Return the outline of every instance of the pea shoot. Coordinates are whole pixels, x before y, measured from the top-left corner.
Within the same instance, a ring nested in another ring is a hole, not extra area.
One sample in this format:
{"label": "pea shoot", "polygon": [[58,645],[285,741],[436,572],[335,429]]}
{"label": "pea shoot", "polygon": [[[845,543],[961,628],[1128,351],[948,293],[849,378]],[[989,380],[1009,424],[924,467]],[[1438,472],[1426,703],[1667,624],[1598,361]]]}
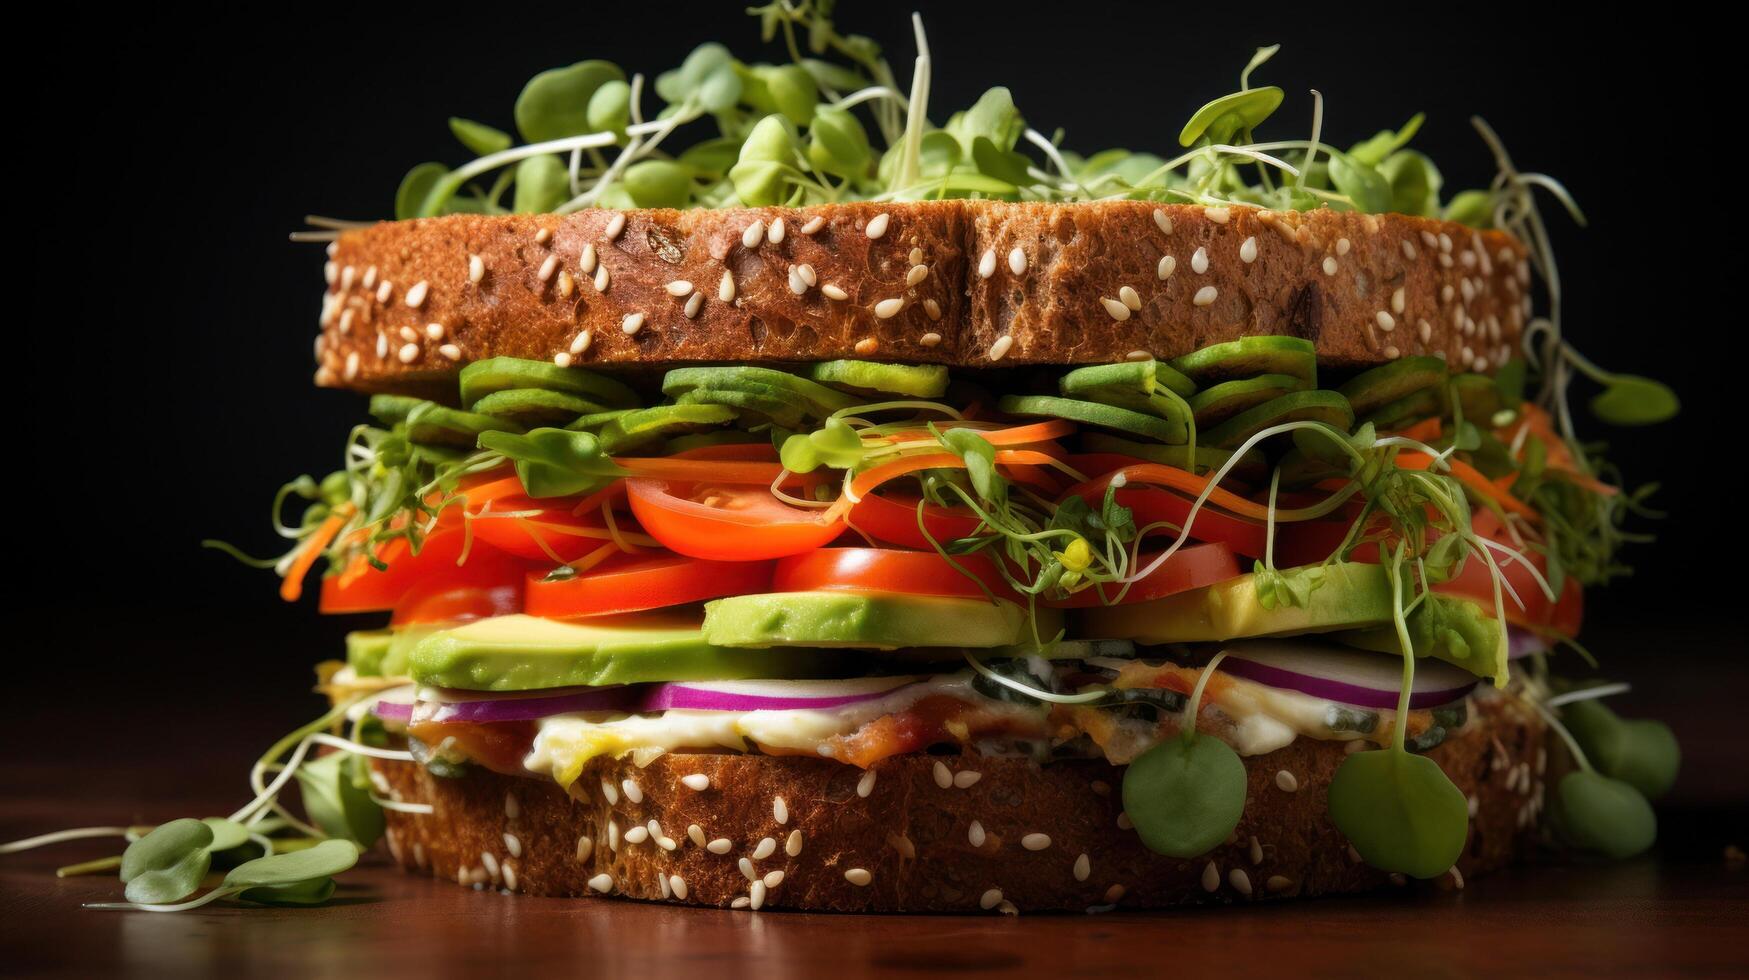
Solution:
{"label": "pea shoot", "polygon": [[1161,741],[1136,758],[1125,770],[1122,793],[1125,810],[1145,845],[1157,853],[1180,858],[1198,857],[1227,840],[1236,828],[1245,808],[1247,781],[1245,766],[1235,751],[1222,740],[1198,733],[1197,722],[1202,693],[1223,655],[1218,653],[1201,672],[1184,712],[1180,735]]}

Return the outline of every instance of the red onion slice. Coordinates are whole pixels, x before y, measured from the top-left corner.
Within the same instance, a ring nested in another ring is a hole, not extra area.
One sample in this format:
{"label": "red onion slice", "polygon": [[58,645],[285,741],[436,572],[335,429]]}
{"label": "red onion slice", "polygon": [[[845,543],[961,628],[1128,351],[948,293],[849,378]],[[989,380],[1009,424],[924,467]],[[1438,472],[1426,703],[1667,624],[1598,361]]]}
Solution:
{"label": "red onion slice", "polygon": [[[1397,707],[1401,687],[1402,663],[1398,656],[1354,649],[1307,638],[1287,640],[1261,640],[1230,643],[1224,648],[1228,654],[1218,668],[1223,672],[1273,687],[1297,691],[1315,697],[1362,707],[1390,709]],[[1478,678],[1446,662],[1422,658],[1417,661],[1409,703],[1412,709],[1438,706],[1460,699],[1476,686]]]}
{"label": "red onion slice", "polygon": [[904,676],[822,681],[818,680],[748,681],[665,683],[654,686],[643,700],[639,710],[649,712],[677,709],[738,712],[768,710],[823,710],[879,699],[915,681],[915,677]]}
{"label": "red onion slice", "polygon": [[535,720],[554,715],[578,712],[629,711],[635,706],[637,698],[635,688],[623,686],[569,689],[557,692],[547,691],[532,694],[478,697],[470,693],[461,700],[423,701],[417,703],[412,720],[420,722],[488,724],[492,723]]}
{"label": "red onion slice", "polygon": [[1508,623],[1508,660],[1516,660],[1536,653],[1549,651],[1552,645],[1541,636],[1529,630]]}

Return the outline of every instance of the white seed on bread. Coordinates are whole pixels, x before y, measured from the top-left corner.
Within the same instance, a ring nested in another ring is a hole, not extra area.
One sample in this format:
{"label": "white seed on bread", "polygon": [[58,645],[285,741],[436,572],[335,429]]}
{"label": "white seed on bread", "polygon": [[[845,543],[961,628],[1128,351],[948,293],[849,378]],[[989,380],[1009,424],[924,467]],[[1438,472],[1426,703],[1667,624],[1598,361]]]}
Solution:
{"label": "white seed on bread", "polygon": [[685,280],[674,280],[667,283],[664,288],[668,295],[678,298],[690,295],[694,290],[693,284],[689,281]]}
{"label": "white seed on bread", "polygon": [[1210,264],[1207,249],[1199,246],[1192,255],[1191,264],[1192,271],[1199,275],[1207,273]]}
{"label": "white seed on bread", "polygon": [[928,277],[929,271],[928,266],[920,264],[913,264],[909,270],[906,277],[906,283],[908,287],[914,287],[920,284]]}
{"label": "white seed on bread", "polygon": [[700,792],[707,790],[710,786],[710,781],[708,776],[702,773],[692,773],[682,778],[681,782],[688,788]]}
{"label": "white seed on bread", "polygon": [[1211,221],[1219,225],[1223,225],[1227,224],[1230,218],[1230,209],[1226,207],[1205,207],[1203,210],[1204,215]]}
{"label": "white seed on bread", "polygon": [[1255,236],[1246,237],[1239,250],[1239,257],[1244,264],[1252,264],[1258,256],[1258,245]]}
{"label": "white seed on bread", "polygon": [[1083,851],[1076,859],[1073,865],[1073,875],[1076,881],[1083,882],[1087,880],[1090,875],[1091,867],[1089,855]]}
{"label": "white seed on bread", "polygon": [[779,244],[784,240],[786,229],[785,221],[781,216],[773,219],[768,227],[767,234],[767,241],[773,244]]}
{"label": "white seed on bread", "polygon": [[848,299],[848,294],[844,289],[833,283],[825,283],[821,288],[821,292],[829,299],[836,301],[843,301]]}
{"label": "white seed on bread", "polygon": [[695,823],[689,825],[687,829],[687,836],[694,844],[702,848],[707,847],[707,841],[700,825]]}
{"label": "white seed on bread", "polygon": [[785,800],[782,796],[776,796],[773,801],[773,817],[776,822],[781,825],[787,824],[789,819],[789,813],[787,804]]}
{"label": "white seed on bread", "polygon": [[1205,307],[1214,303],[1218,296],[1217,286],[1208,285],[1200,288],[1193,297],[1193,304],[1199,307]]}
{"label": "white seed on bread", "polygon": [[1162,256],[1157,265],[1157,279],[1164,280],[1170,278],[1176,270],[1176,260],[1174,256],[1168,254]]}
{"label": "white seed on bread", "polygon": [[772,837],[765,837],[760,840],[752,853],[752,859],[756,861],[762,861],[774,854],[777,848],[777,842]]}
{"label": "white seed on bread", "polygon": [[764,238],[765,228],[763,220],[756,219],[744,229],[741,239],[743,247],[750,250],[756,248]]}
{"label": "white seed on bread", "polygon": [[856,789],[857,796],[861,798],[868,798],[872,792],[877,780],[877,772],[871,769],[864,772],[858,782]]}
{"label": "white seed on bread", "polygon": [[1338,270],[1338,264],[1336,259],[1332,256],[1327,256],[1323,259],[1321,267],[1326,276],[1334,276]]}
{"label": "white seed on bread", "polygon": [[877,240],[883,237],[888,229],[891,218],[887,212],[882,212],[870,219],[865,227],[865,233],[870,240]]}
{"label": "white seed on bread", "polygon": [[872,881],[872,873],[864,868],[857,867],[848,869],[844,873],[845,880],[856,887],[867,887]]}
{"label": "white seed on bread", "polygon": [[718,855],[727,854],[733,847],[733,843],[726,838],[717,838],[710,841],[706,846],[706,850]]}
{"label": "white seed on bread", "polygon": [[874,312],[877,318],[888,319],[899,313],[903,309],[904,301],[900,296],[881,300],[874,305]]}
{"label": "white seed on bread", "polygon": [[626,217],[624,212],[615,212],[609,220],[603,232],[605,238],[609,241],[615,241],[620,235],[626,226]]}
{"label": "white seed on bread", "polygon": [[996,270],[997,262],[996,251],[992,248],[986,250],[981,257],[978,266],[978,274],[980,278],[987,279],[991,278]]}
{"label": "white seed on bread", "polygon": [[1011,272],[1016,276],[1023,275],[1027,268],[1027,256],[1021,247],[1016,246],[1008,254],[1008,265]]}
{"label": "white seed on bread", "polygon": [[1157,208],[1152,211],[1152,217],[1156,225],[1164,234],[1171,235],[1173,232],[1174,226],[1172,218],[1162,209]]}
{"label": "white seed on bread", "polygon": [[1102,296],[1101,303],[1113,320],[1120,322],[1127,321],[1132,313],[1130,307],[1120,300]]}
{"label": "white seed on bread", "polygon": [[404,303],[410,308],[417,308],[423,305],[430,287],[426,281],[422,280],[415,283],[407,292],[404,297]]}
{"label": "white seed on bread", "polygon": [[1234,889],[1244,896],[1250,897],[1253,892],[1249,876],[1243,869],[1235,868],[1228,873],[1228,880]]}
{"label": "white seed on bread", "polygon": [[1128,284],[1120,287],[1118,295],[1123,305],[1133,311],[1139,311],[1142,307],[1142,302],[1136,290]]}
{"label": "white seed on bread", "polygon": [[596,248],[592,242],[587,242],[583,247],[579,256],[579,267],[585,275],[593,276],[597,270],[598,260]]}
{"label": "white seed on bread", "polygon": [[803,224],[799,230],[802,233],[810,236],[815,234],[823,228],[825,224],[825,220],[824,216],[816,215]]}
{"label": "white seed on bread", "polygon": [[1051,844],[1051,837],[1047,834],[1035,832],[1027,834],[1021,838],[1022,847],[1030,851],[1037,851],[1049,848]]}
{"label": "white seed on bread", "polygon": [[558,269],[558,255],[548,254],[538,269],[537,278],[543,283],[551,280]]}
{"label": "white seed on bread", "polygon": [[621,328],[623,333],[630,335],[636,335],[645,323],[645,315],[641,312],[635,312],[626,315],[622,321]]}
{"label": "white seed on bread", "polygon": [[1004,334],[995,341],[991,346],[988,353],[989,359],[994,362],[1002,360],[1007,355],[1014,344],[1014,338],[1010,335]]}
{"label": "white seed on bread", "polygon": [[953,774],[953,787],[960,789],[968,789],[982,779],[982,772],[974,770],[962,770]]}
{"label": "white seed on bread", "polygon": [[702,308],[704,299],[703,293],[694,292],[688,299],[683,311],[684,316],[689,319],[695,319]]}
{"label": "white seed on bread", "polygon": [[611,875],[605,872],[595,876],[588,881],[588,887],[600,893],[604,894],[612,890],[614,886],[614,881]]}
{"label": "white seed on bread", "polygon": [[804,839],[802,830],[794,829],[787,837],[785,845],[785,853],[791,857],[798,857],[802,852]]}
{"label": "white seed on bread", "polygon": [[919,339],[919,344],[924,347],[928,348],[937,346],[942,341],[942,335],[935,332],[929,332],[922,335]]}
{"label": "white seed on bread", "polygon": [[973,820],[968,827],[968,841],[974,848],[982,848],[987,838],[986,832],[979,820]]}

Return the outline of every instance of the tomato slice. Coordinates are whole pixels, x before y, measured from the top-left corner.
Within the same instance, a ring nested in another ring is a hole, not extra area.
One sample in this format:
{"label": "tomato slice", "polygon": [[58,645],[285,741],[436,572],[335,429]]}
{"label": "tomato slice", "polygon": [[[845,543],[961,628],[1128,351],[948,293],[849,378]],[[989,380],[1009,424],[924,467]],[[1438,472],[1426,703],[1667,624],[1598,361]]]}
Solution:
{"label": "tomato slice", "polygon": [[515,614],[524,611],[524,571],[521,565],[506,570],[512,576],[509,580],[493,585],[458,584],[437,579],[427,580],[413,586],[395,606],[391,624],[396,627],[424,623],[460,623],[494,616]]}
{"label": "tomato slice", "polygon": [[[467,513],[475,516],[469,523],[475,538],[501,550],[525,558],[551,562],[555,557],[564,562],[574,561],[601,544],[601,538],[569,533],[578,529],[603,529],[603,523],[596,511],[582,515],[573,514],[576,498],[538,499],[526,496],[519,478],[512,476],[465,489]],[[493,514],[531,512],[529,516],[515,518],[489,516]]]}
{"label": "tomato slice", "polygon": [[1020,602],[999,571],[993,559],[979,553],[954,557],[954,561],[977,578],[976,582],[955,568],[938,552],[855,547],[825,548],[779,560],[772,579],[772,591],[785,592],[830,590],[863,591],[917,595],[987,598],[977,582],[983,583],[998,596]]}
{"label": "tomato slice", "polygon": [[[1263,522],[1231,515],[1205,504],[1197,513],[1190,535],[1195,540],[1226,543],[1234,552],[1251,557],[1262,557],[1265,549],[1266,530]],[[1130,508],[1137,528],[1164,521],[1182,527],[1189,515],[1193,500],[1170,490],[1154,487],[1127,487],[1117,490],[1115,498],[1120,505]],[[1103,500],[1104,489],[1096,485],[1073,491],[1097,509]]]}
{"label": "tomato slice", "polygon": [[774,496],[768,488],[742,485],[681,484],[663,480],[639,478],[626,480],[632,511],[646,533],[674,552],[692,557],[723,561],[752,561],[783,557],[809,551],[829,543],[846,529],[842,519],[825,520],[825,511],[791,506]]}
{"label": "tomato slice", "polygon": [[[920,550],[934,550],[918,529],[916,507],[921,498],[913,495],[870,493],[852,507],[849,517],[849,525],[880,541]],[[938,543],[973,535],[981,522],[968,508],[952,508],[926,503],[924,507],[923,522],[929,533]]]}
{"label": "tomato slice", "polygon": [[526,610],[531,615],[552,618],[584,617],[636,612],[702,601],[723,596],[771,592],[773,563],[769,561],[712,561],[676,555],[636,556],[608,562],[584,574],[561,581],[545,581],[545,571],[528,572]]}
{"label": "tomato slice", "polygon": [[[1239,576],[1242,572],[1233,549],[1223,541],[1183,546],[1152,573],[1134,584],[1119,599],[1120,585],[1105,584],[1082,590],[1065,599],[1049,601],[1045,604],[1063,608],[1082,608],[1110,604],[1128,604],[1146,601],[1209,585]],[[1138,567],[1147,568],[1161,552],[1140,555]]]}
{"label": "tomato slice", "polygon": [[457,564],[466,543],[463,530],[458,526],[440,527],[427,536],[416,555],[404,539],[394,539],[380,548],[376,554],[388,567],[380,572],[360,555],[338,574],[323,577],[319,610],[324,613],[349,613],[393,610],[415,586],[426,588],[477,586],[491,587],[520,577],[527,564],[479,540],[473,541],[464,564]]}

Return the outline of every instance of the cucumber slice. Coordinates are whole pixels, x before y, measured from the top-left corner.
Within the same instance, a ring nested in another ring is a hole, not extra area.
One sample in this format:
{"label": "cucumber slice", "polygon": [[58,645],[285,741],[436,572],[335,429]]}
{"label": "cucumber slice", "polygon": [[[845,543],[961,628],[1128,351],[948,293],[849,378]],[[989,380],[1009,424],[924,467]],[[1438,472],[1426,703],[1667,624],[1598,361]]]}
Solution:
{"label": "cucumber slice", "polygon": [[1174,422],[1152,415],[1126,408],[1095,402],[1049,396],[1032,395],[1020,396],[1008,395],[998,400],[998,410],[1013,415],[1058,418],[1144,436],[1163,443],[1180,444],[1188,440],[1188,430],[1183,421]]}
{"label": "cucumber slice", "polygon": [[539,388],[517,388],[496,391],[482,397],[473,403],[471,411],[480,414],[511,419],[525,426],[564,425],[585,416],[605,412],[606,406],[569,393]]}
{"label": "cucumber slice", "polygon": [[1493,415],[1506,405],[1493,378],[1485,375],[1473,373],[1461,373],[1450,376],[1450,387],[1452,395],[1461,407],[1463,419],[1486,429]]}
{"label": "cucumber slice", "polygon": [[1172,360],[1170,366],[1200,384],[1272,374],[1292,375],[1312,386],[1316,384],[1316,352],[1312,342],[1298,338],[1273,335],[1244,337],[1234,341],[1213,345]]}
{"label": "cucumber slice", "polygon": [[763,421],[790,429],[799,428],[808,416],[801,405],[784,397],[784,393],[776,389],[759,386],[744,385],[736,389],[694,388],[677,397],[676,404],[725,406],[752,417],[750,421],[755,423]]}
{"label": "cucumber slice", "polygon": [[371,395],[367,412],[384,424],[390,426],[405,421],[412,410],[425,403],[424,399],[408,396],[385,394]]}
{"label": "cucumber slice", "polygon": [[1141,361],[1094,365],[1075,369],[1064,375],[1058,384],[1062,396],[1074,398],[1090,398],[1092,392],[1109,388],[1122,388],[1151,394],[1157,386],[1163,386],[1186,398],[1190,397],[1198,388],[1191,379],[1166,364],[1150,359]]}
{"label": "cucumber slice", "polygon": [[373,395],[370,404],[369,413],[390,424],[406,424],[409,438],[416,443],[432,443],[473,448],[480,433],[490,431],[525,432],[525,428],[513,420],[461,411],[420,399],[394,395]]}
{"label": "cucumber slice", "polygon": [[677,399],[696,390],[741,391],[763,396],[775,396],[779,402],[793,406],[792,411],[805,412],[819,419],[859,403],[858,399],[797,375],[768,368],[748,366],[682,368],[670,370],[663,379],[662,392]]}
{"label": "cucumber slice", "polygon": [[733,408],[716,404],[675,404],[631,411],[603,425],[598,434],[602,450],[611,455],[652,442],[670,435],[729,423],[735,420],[737,413]]}
{"label": "cucumber slice", "polygon": [[1311,390],[1291,393],[1244,411],[1206,433],[1207,441],[1212,445],[1224,448],[1236,447],[1260,431],[1277,424],[1301,420],[1325,422],[1345,432],[1350,430],[1354,422],[1353,412],[1345,398],[1340,393],[1326,390]]}
{"label": "cucumber slice", "polygon": [[[1086,432],[1081,434],[1082,447],[1089,453],[1115,453],[1182,469],[1189,469],[1188,446],[1140,443],[1099,432]],[[1231,472],[1242,479],[1254,483],[1268,476],[1268,465],[1262,453],[1254,449],[1243,456]],[[1233,457],[1231,451],[1198,444],[1195,454],[1196,473],[1213,472]]]}
{"label": "cucumber slice", "polygon": [[1282,455],[1276,466],[1281,472],[1281,486],[1288,488],[1294,488],[1310,486],[1326,479],[1347,477],[1348,473],[1346,469],[1331,462],[1306,453],[1302,449],[1295,448]]}
{"label": "cucumber slice", "polygon": [[1447,375],[1446,362],[1436,357],[1419,356],[1402,358],[1365,371],[1351,379],[1338,389],[1348,400],[1356,416],[1366,416],[1383,407],[1424,389],[1437,387],[1445,382]]}
{"label": "cucumber slice", "polygon": [[1266,374],[1254,378],[1221,382],[1191,397],[1189,403],[1199,429],[1203,430],[1218,424],[1245,410],[1286,394],[1305,389],[1306,383],[1298,377],[1281,374]]}
{"label": "cucumber slice", "polygon": [[685,434],[669,438],[664,447],[667,454],[675,454],[691,450],[726,445],[743,445],[761,443],[768,441],[757,434],[735,429],[722,430]]}
{"label": "cucumber slice", "polygon": [[938,398],[946,392],[948,384],[948,371],[945,365],[908,365],[846,360],[835,360],[812,365],[807,372],[810,380],[861,395],[878,394],[898,395],[913,398]]}
{"label": "cucumber slice", "polygon": [[1363,422],[1373,424],[1376,429],[1391,429],[1400,428],[1417,421],[1442,413],[1444,405],[1440,390],[1436,388],[1421,389],[1383,406],[1362,418]]}
{"label": "cucumber slice", "polygon": [[496,391],[521,388],[536,388],[576,395],[610,407],[634,407],[641,401],[632,389],[618,381],[597,373],[577,368],[562,368],[550,362],[507,357],[495,357],[471,363],[461,370],[459,380],[462,404],[469,409],[480,399]]}
{"label": "cucumber slice", "polygon": [[601,426],[639,409],[616,409],[584,415],[569,423],[565,428],[574,431],[597,431]]}

